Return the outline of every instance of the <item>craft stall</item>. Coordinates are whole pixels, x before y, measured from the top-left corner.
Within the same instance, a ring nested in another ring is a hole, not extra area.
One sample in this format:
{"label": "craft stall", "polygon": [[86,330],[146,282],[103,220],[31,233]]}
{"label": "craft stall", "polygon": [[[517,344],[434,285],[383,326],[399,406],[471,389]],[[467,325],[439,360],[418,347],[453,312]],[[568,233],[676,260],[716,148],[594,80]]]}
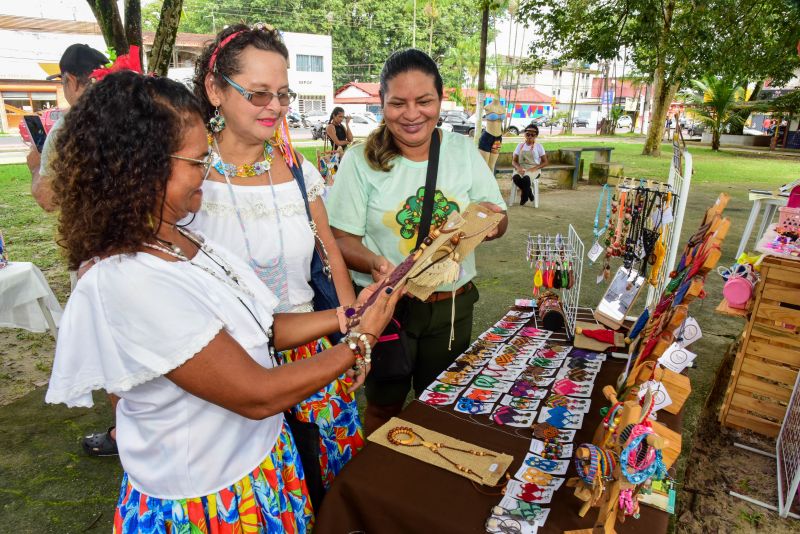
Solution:
{"label": "craft stall", "polygon": [[[315,532],[422,532],[453,533],[484,532],[522,533],[602,530],[606,532],[666,531],[675,498],[672,466],[680,453],[681,409],[691,389],[685,369],[695,357],[686,347],[701,335],[688,315],[688,304],[701,295],[705,276],[716,264],[729,222],[721,216],[728,198],[722,195],[684,248],[659,297],[633,324],[623,316],[616,332],[598,320],[620,311],[618,298],[645,284],[623,275],[624,284],[603,296],[609,308],[594,310],[578,307],[583,246],[571,227],[563,236],[530,236],[527,242],[527,259],[531,267],[533,299],[519,299],[406,409],[368,437],[369,445],[338,475],[318,513]],[[619,361],[602,352],[616,344],[630,356]],[[600,350],[575,348],[579,342],[600,343]],[[642,259],[640,250],[630,265]],[[648,276],[643,268],[636,278]],[[644,205],[642,215],[652,217]],[[639,233],[650,226],[640,223]]]}

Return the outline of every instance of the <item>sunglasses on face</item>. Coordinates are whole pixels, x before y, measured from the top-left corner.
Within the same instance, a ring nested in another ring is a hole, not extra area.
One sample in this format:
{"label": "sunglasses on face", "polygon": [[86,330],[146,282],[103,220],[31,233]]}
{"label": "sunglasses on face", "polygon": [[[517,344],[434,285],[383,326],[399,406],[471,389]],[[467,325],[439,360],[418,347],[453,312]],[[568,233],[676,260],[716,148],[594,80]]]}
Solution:
{"label": "sunglasses on face", "polygon": [[275,93],[268,91],[250,91],[244,88],[222,73],[222,78],[233,88],[254,106],[259,107],[263,107],[269,105],[276,96],[281,106],[287,106],[295,100],[297,94],[290,90],[283,93]]}
{"label": "sunglasses on face", "polygon": [[213,161],[213,153],[210,149],[206,157],[202,159],[193,158],[177,155],[170,155],[171,158],[189,162],[197,165],[202,167],[204,174],[203,180],[205,181],[209,174],[212,167]]}
{"label": "sunglasses on face", "polygon": [[525,137],[528,138],[534,138],[538,136],[538,134],[536,133],[528,132],[530,133],[525,133]]}

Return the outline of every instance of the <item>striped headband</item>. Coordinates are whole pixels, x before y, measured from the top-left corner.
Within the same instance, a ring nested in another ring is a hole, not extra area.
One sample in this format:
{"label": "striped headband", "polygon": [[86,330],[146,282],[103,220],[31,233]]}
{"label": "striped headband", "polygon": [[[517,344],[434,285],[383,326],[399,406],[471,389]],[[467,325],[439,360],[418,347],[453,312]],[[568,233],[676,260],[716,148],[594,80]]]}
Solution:
{"label": "striped headband", "polygon": [[210,58],[209,63],[209,71],[215,71],[217,57],[223,47],[227,45],[228,43],[241,34],[244,33],[244,29],[231,34],[220,42],[215,49]]}

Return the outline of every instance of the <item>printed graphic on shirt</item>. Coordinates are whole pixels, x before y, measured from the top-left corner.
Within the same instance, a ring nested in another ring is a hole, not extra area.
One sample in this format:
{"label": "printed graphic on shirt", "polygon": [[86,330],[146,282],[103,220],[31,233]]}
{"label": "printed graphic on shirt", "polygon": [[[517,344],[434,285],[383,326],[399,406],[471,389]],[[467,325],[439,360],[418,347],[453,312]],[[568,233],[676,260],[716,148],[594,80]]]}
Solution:
{"label": "printed graphic on shirt", "polygon": [[[423,206],[425,187],[423,186],[417,190],[416,195],[408,197],[402,207],[397,213],[395,217],[396,222],[400,225],[400,236],[407,240],[413,239],[417,234],[419,227]],[[432,219],[432,226],[438,226],[444,222],[453,211],[460,211],[459,205],[455,202],[449,200],[438,188],[435,192]]]}

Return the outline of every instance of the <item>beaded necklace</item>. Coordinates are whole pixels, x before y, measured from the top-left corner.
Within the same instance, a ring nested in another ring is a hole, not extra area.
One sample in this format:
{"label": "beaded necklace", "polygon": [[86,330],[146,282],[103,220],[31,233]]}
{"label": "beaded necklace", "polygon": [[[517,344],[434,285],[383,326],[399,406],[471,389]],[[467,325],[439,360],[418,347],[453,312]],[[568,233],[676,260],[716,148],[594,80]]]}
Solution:
{"label": "beaded necklace", "polygon": [[[222,160],[217,147],[217,157],[213,165],[214,169],[221,175],[225,176],[240,177],[252,177],[262,175],[266,173],[270,170],[274,151],[272,146],[268,142],[264,142],[264,160],[250,164],[238,165],[226,163]],[[209,143],[216,145],[216,141],[209,137]]]}

